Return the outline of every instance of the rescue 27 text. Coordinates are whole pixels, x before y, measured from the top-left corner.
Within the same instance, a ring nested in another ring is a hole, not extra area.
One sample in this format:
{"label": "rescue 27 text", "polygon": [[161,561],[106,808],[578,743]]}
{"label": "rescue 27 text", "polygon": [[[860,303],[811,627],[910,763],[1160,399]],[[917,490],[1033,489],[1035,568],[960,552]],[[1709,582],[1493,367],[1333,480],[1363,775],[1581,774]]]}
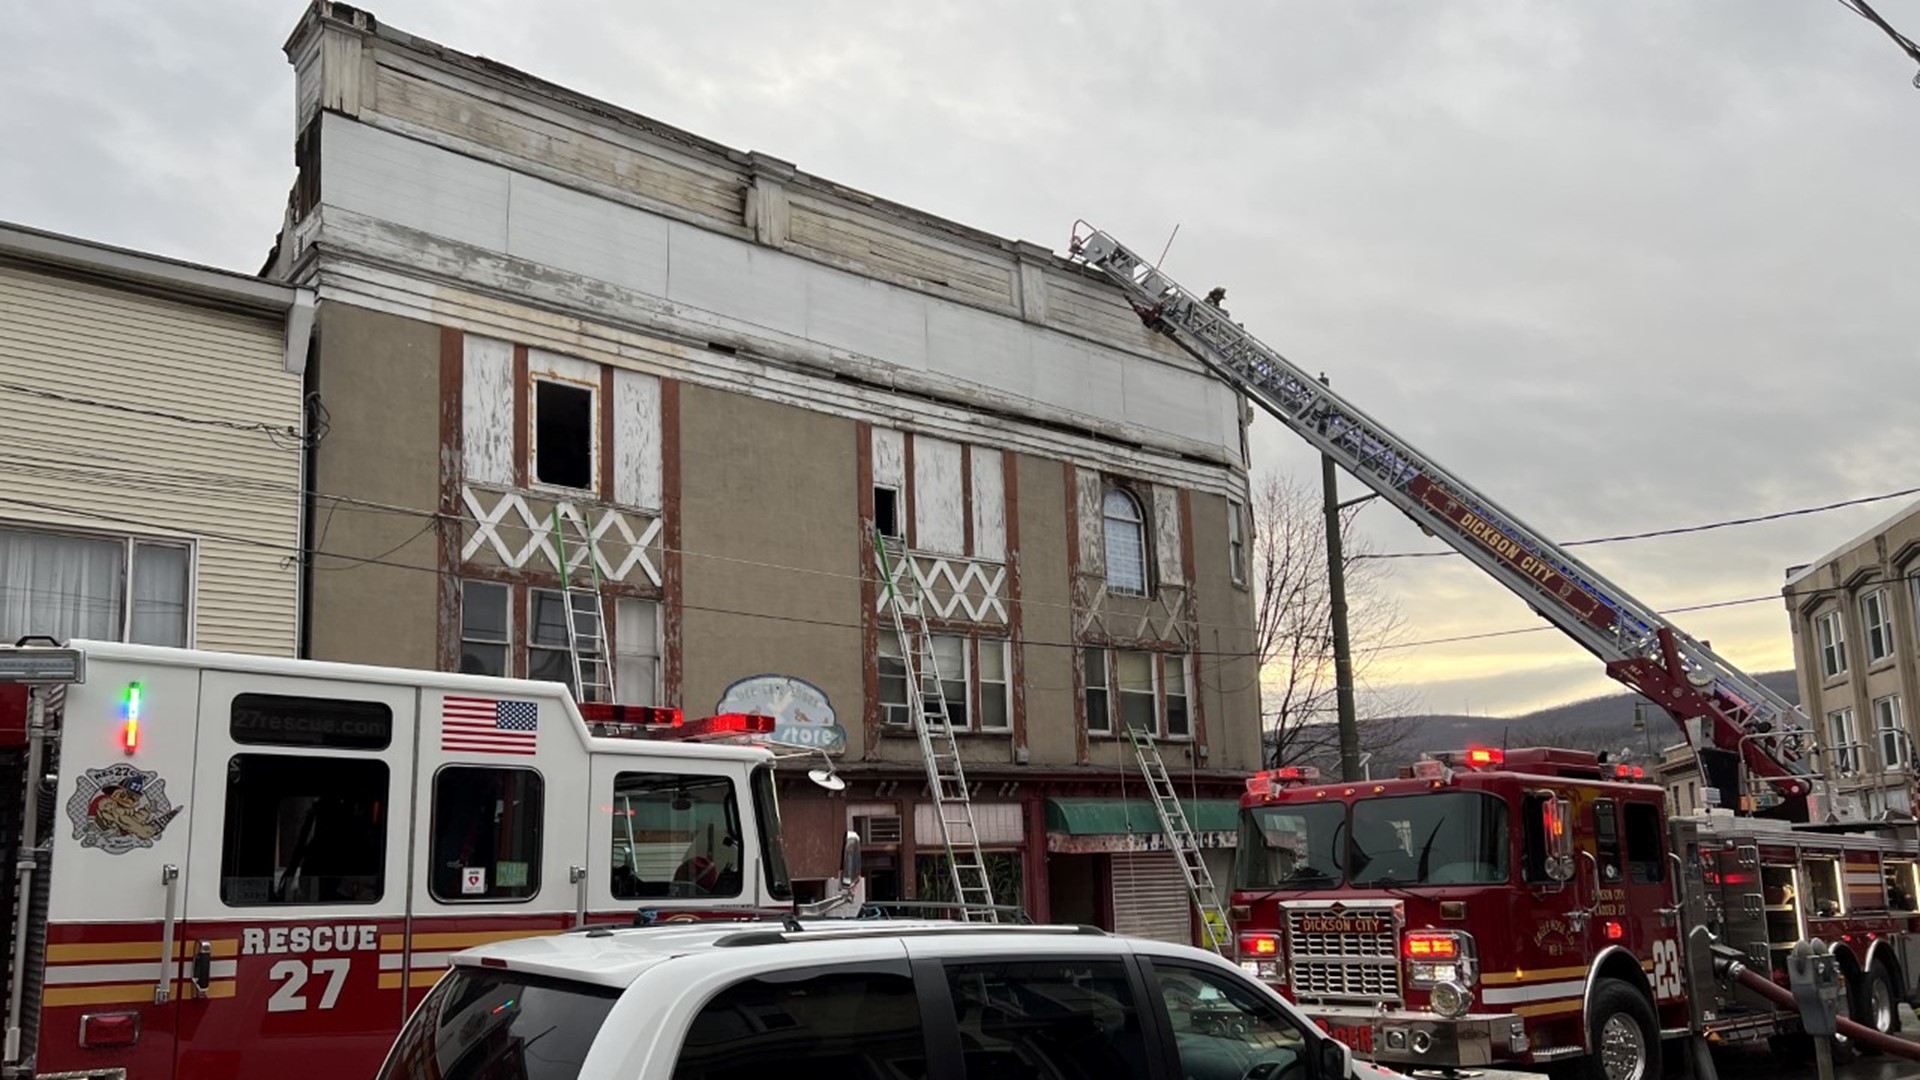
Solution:
{"label": "rescue 27 text", "polygon": [[372,925],[322,925],[242,929],[242,955],[356,951],[378,951],[377,927]]}

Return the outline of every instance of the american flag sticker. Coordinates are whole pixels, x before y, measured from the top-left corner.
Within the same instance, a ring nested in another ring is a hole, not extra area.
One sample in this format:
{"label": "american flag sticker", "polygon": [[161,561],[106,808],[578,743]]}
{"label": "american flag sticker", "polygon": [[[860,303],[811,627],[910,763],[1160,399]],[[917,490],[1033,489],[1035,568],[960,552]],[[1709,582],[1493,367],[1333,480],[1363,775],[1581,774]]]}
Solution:
{"label": "american flag sticker", "polygon": [[441,717],[441,748],[443,752],[531,755],[537,752],[539,708],[536,702],[450,695],[443,698]]}

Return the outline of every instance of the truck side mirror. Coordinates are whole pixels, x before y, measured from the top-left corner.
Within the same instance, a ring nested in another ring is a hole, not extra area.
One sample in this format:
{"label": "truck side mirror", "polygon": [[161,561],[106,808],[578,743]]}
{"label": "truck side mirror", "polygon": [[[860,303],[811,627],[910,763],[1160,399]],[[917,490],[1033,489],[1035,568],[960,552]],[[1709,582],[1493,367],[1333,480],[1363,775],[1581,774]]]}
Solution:
{"label": "truck side mirror", "polygon": [[850,893],[861,874],[862,865],[860,836],[857,832],[849,831],[845,834],[841,864],[840,879],[842,893]]}
{"label": "truck side mirror", "polygon": [[1351,1075],[1351,1051],[1346,1045],[1331,1037],[1321,1037],[1316,1046],[1315,1070],[1316,1080],[1348,1080]]}
{"label": "truck side mirror", "polygon": [[1571,801],[1563,797],[1553,797],[1542,801],[1543,826],[1547,844],[1545,868],[1548,876],[1555,881],[1564,882],[1572,878],[1574,873],[1572,816]]}

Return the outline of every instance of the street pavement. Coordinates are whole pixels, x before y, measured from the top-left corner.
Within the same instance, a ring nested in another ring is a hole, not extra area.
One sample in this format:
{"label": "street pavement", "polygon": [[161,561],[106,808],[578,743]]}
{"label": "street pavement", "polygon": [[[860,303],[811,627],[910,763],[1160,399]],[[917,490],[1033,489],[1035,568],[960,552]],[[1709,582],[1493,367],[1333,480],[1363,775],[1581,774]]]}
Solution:
{"label": "street pavement", "polygon": [[[1771,1052],[1763,1040],[1750,1044],[1717,1050],[1714,1054],[1719,1080],[1749,1080],[1754,1077],[1769,1080],[1819,1080],[1814,1060],[1794,1061]],[[1852,1063],[1835,1067],[1835,1080],[1920,1080],[1920,1061],[1883,1056],[1861,1058]],[[1483,1080],[1540,1080],[1539,1074],[1491,1070],[1460,1073],[1460,1077],[1477,1077]],[[1902,1036],[1920,1044],[1920,1020],[1910,1008],[1902,1005]],[[1687,1075],[1678,1062],[1669,1062],[1669,1076],[1679,1077]]]}

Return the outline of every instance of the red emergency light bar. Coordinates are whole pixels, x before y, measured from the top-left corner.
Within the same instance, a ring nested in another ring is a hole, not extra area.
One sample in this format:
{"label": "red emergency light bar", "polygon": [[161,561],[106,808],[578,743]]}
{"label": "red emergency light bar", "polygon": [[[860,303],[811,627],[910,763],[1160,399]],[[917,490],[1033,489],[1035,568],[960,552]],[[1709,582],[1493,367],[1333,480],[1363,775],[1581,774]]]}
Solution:
{"label": "red emergency light bar", "polygon": [[777,724],[774,717],[754,714],[726,713],[688,721],[680,709],[659,707],[590,702],[580,704],[579,708],[593,735],[603,737],[692,741],[710,739],[748,738],[769,735]]}
{"label": "red emergency light bar", "polygon": [[1501,765],[1504,761],[1504,754],[1502,750],[1487,748],[1473,748],[1466,751],[1466,761],[1470,766],[1479,767],[1487,767]]}
{"label": "red emergency light bar", "polygon": [[589,724],[604,723],[631,725],[643,727],[678,727],[684,724],[684,713],[678,709],[649,706],[625,705],[597,702],[588,702],[578,705],[582,716]]}
{"label": "red emergency light bar", "polygon": [[1288,766],[1254,773],[1244,782],[1247,792],[1257,795],[1264,795],[1283,787],[1317,783],[1320,778],[1320,770],[1311,766]]}
{"label": "red emergency light bar", "polygon": [[678,737],[688,739],[758,736],[771,734],[776,724],[776,718],[767,715],[736,713],[725,713],[711,716],[685,724],[682,732]]}
{"label": "red emergency light bar", "polygon": [[1640,780],[1645,778],[1645,768],[1641,766],[1631,766],[1623,764],[1614,765],[1614,775],[1617,780]]}

